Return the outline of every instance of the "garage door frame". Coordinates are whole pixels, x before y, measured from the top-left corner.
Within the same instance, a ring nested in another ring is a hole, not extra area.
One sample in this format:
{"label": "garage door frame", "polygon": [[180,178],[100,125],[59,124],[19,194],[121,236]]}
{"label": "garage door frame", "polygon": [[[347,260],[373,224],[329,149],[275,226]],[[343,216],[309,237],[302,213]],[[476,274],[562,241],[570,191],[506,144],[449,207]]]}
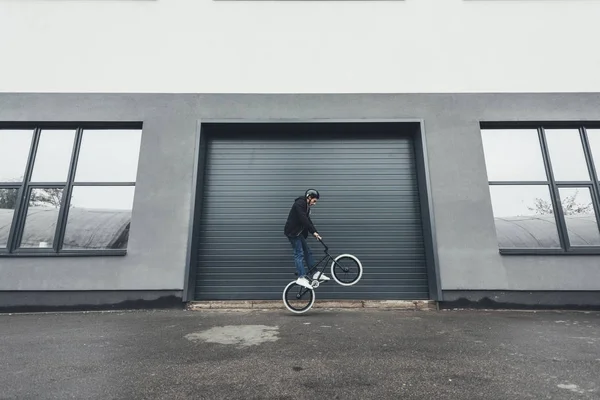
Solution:
{"label": "garage door frame", "polygon": [[208,124],[224,124],[231,125],[235,124],[272,123],[288,123],[292,124],[301,123],[346,123],[350,124],[371,123],[392,123],[404,126],[400,130],[403,134],[408,130],[412,131],[412,136],[415,146],[415,157],[425,252],[430,300],[441,301],[442,299],[436,238],[435,221],[433,214],[433,209],[427,152],[427,145],[423,119],[263,119],[203,119],[197,121],[194,167],[191,193],[188,235],[183,301],[193,301],[196,281],[195,254],[198,247],[198,235],[196,230],[199,226],[203,207],[202,203],[206,166],[208,135],[202,128]]}

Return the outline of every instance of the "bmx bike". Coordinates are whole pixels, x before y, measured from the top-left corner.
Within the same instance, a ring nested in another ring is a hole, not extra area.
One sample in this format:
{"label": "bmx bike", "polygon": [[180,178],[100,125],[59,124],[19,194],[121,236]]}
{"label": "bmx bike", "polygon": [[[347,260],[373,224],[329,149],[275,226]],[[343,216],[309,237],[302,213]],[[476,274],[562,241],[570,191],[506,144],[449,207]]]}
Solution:
{"label": "bmx bike", "polygon": [[[341,254],[334,258],[329,252],[329,249],[321,239],[318,239],[324,248],[325,256],[308,271],[308,276],[314,275],[319,265],[323,264],[320,271],[319,278],[323,273],[330,259],[331,261],[331,274],[334,280],[339,284],[343,286],[351,286],[357,283],[361,279],[363,271],[362,265],[358,258],[351,254]],[[312,290],[296,283],[296,280],[289,283],[285,288],[283,292],[283,301],[286,308],[293,313],[300,314],[306,312],[312,308],[315,300],[315,289],[325,282],[318,279],[311,279]]]}

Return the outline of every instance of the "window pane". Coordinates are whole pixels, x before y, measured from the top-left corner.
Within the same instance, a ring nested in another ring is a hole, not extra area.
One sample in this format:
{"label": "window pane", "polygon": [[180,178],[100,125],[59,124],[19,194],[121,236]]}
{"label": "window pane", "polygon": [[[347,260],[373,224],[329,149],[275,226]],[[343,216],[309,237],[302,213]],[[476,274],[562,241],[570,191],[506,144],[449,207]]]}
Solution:
{"label": "window pane", "polygon": [[8,238],[17,201],[18,189],[0,189],[0,248],[7,248]]}
{"label": "window pane", "polygon": [[41,135],[36,154],[32,178],[32,182],[66,182],[74,143],[75,131],[71,130],[46,130],[41,132]]}
{"label": "window pane", "polygon": [[63,247],[63,249],[75,250],[96,249],[126,249],[128,240],[135,187],[131,186],[123,187],[97,187],[75,186],[72,195]]}
{"label": "window pane", "polygon": [[24,176],[32,138],[33,136],[33,131],[27,130],[0,130],[0,182],[22,182]]}
{"label": "window pane", "polygon": [[500,186],[492,185],[490,191],[498,240],[500,248],[561,248],[549,189],[547,185],[531,186],[520,185],[516,186]]}
{"label": "window pane", "polygon": [[546,129],[546,138],[555,180],[560,181],[589,181],[590,179],[586,163],[579,131],[575,129]]}
{"label": "window pane", "polygon": [[76,174],[76,182],[135,182],[136,178],[141,138],[141,130],[85,130],[83,136]]}
{"label": "window pane", "polygon": [[600,174],[600,129],[587,129],[587,134],[591,149],[592,156],[597,174]]}
{"label": "window pane", "polygon": [[53,244],[63,190],[63,188],[40,188],[36,189],[32,189],[29,200],[25,224],[20,246],[22,248],[51,248]]}
{"label": "window pane", "polygon": [[596,246],[600,245],[600,233],[598,228],[596,216],[593,205],[590,188],[559,188],[562,207],[564,214],[571,246]]}
{"label": "window pane", "polygon": [[488,180],[493,181],[546,181],[547,179],[537,130],[533,129],[522,130],[516,129],[508,130],[482,130],[482,138],[486,164],[488,175]]}

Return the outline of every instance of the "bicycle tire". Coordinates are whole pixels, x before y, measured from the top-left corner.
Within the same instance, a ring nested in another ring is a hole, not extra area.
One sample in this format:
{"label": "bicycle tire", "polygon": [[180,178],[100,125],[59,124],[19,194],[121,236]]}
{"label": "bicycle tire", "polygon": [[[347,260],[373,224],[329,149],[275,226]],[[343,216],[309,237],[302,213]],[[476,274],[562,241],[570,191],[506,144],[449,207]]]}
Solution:
{"label": "bicycle tire", "polygon": [[[315,291],[306,288],[302,286],[297,284],[296,281],[292,281],[284,288],[283,293],[283,302],[286,308],[291,312],[297,314],[301,314],[306,312],[310,310],[314,304],[315,300]],[[305,295],[309,296],[309,301],[307,306],[299,309],[292,306],[289,301],[287,297],[288,292],[292,290],[297,290],[303,289],[307,290]]]}
{"label": "bicycle tire", "polygon": [[[343,286],[352,286],[356,284],[361,279],[363,272],[363,268],[361,263],[358,258],[351,254],[344,254],[337,256],[331,264],[331,274],[335,281],[339,284]],[[350,282],[344,282],[337,276],[335,268],[336,267],[336,263],[344,259],[348,259],[354,262],[358,268],[358,275],[355,279]]]}

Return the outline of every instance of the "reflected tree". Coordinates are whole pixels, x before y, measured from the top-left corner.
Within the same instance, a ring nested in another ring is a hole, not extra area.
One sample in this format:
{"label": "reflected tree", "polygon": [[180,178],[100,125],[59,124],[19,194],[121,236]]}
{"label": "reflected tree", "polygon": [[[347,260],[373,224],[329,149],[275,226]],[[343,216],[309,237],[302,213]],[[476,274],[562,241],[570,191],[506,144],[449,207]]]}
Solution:
{"label": "reflected tree", "polygon": [[[62,188],[40,188],[35,190],[31,193],[29,205],[32,206],[50,206],[56,208],[60,208],[62,197]],[[18,193],[19,189],[9,188],[0,189],[0,209],[16,209]],[[13,180],[17,182],[22,182],[22,178],[19,180]]]}
{"label": "reflected tree", "polygon": [[17,197],[17,193],[18,191],[14,189],[0,189],[0,209],[15,209]]}
{"label": "reflected tree", "polygon": [[[30,200],[30,206],[51,206],[55,208],[60,208],[62,197],[62,193],[61,189],[53,188],[45,188],[43,189],[39,189],[32,193]],[[0,189],[0,209],[16,209],[18,190],[14,189]]]}
{"label": "reflected tree", "polygon": [[40,189],[33,193],[30,199],[30,206],[52,206],[55,208],[59,208],[61,204],[62,198],[62,189],[58,188],[43,188],[45,189]]}
{"label": "reflected tree", "polygon": [[[577,190],[572,196],[568,196],[563,199],[562,204],[563,213],[566,215],[575,215],[588,214],[593,212],[593,205],[591,202],[587,204],[577,202],[576,198],[579,192]],[[527,207],[530,211],[534,211],[536,215],[546,215],[554,213],[552,203],[546,200],[539,198],[535,198],[533,207]]]}

